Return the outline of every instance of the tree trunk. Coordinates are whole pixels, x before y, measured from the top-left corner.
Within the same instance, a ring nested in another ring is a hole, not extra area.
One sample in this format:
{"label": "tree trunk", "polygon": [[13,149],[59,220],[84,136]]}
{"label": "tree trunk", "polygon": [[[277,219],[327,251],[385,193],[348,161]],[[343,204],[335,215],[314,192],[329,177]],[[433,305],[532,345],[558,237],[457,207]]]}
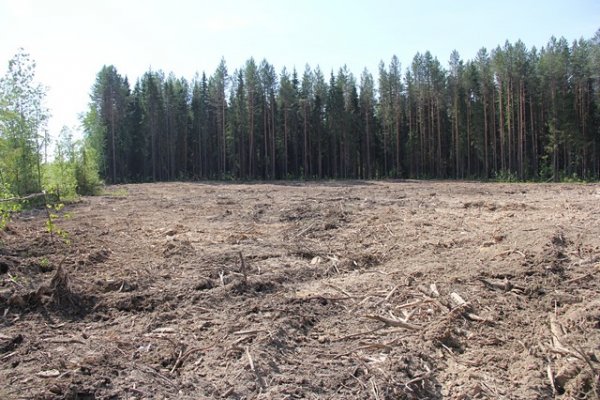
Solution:
{"label": "tree trunk", "polygon": [[250,91],[248,102],[249,100],[249,113],[250,117],[249,130],[248,159],[248,172],[249,176],[253,178],[255,177],[254,162],[255,153],[254,150],[254,93]]}
{"label": "tree trunk", "polygon": [[438,177],[443,177],[442,164],[442,144],[441,125],[439,97],[436,102],[437,134],[437,157]]}
{"label": "tree trunk", "polygon": [[115,133],[115,118],[114,114],[115,112],[114,107],[117,105],[111,104],[111,136],[112,158],[112,183],[115,184],[116,182],[116,154]]}
{"label": "tree trunk", "polygon": [[308,101],[306,100],[303,105],[303,140],[304,144],[303,161],[304,175],[305,177],[310,176],[308,156],[309,158],[308,126],[307,111]]}
{"label": "tree trunk", "polygon": [[284,105],[284,179],[288,179],[288,112],[287,105],[288,104]]}
{"label": "tree trunk", "polygon": [[500,158],[501,170],[504,172],[506,169],[505,145],[504,126],[504,114],[503,103],[502,82],[500,79],[498,84],[499,98],[499,127],[500,149]]}
{"label": "tree trunk", "polygon": [[489,152],[488,137],[488,106],[487,91],[488,90],[484,89],[483,98],[483,105],[484,127],[484,170],[485,178],[489,178],[489,159],[488,150]]}
{"label": "tree trunk", "polygon": [[369,179],[371,178],[371,171],[370,148],[370,117],[369,113],[370,105],[367,105],[366,116],[366,137],[365,144],[366,174],[366,178]]}

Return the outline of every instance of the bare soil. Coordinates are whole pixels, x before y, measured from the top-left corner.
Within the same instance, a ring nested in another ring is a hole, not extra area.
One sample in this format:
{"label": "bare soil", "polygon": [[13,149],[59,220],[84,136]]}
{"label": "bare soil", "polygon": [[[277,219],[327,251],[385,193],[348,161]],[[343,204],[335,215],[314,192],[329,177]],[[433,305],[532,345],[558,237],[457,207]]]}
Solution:
{"label": "bare soil", "polygon": [[479,399],[598,398],[600,362],[600,185],[540,184],[490,184],[455,182],[385,182],[210,184],[182,183],[114,186],[103,196],[85,198],[61,211],[55,227],[69,234],[67,238],[45,231],[45,212],[40,209],[19,214],[0,238],[0,399],[296,399]]}

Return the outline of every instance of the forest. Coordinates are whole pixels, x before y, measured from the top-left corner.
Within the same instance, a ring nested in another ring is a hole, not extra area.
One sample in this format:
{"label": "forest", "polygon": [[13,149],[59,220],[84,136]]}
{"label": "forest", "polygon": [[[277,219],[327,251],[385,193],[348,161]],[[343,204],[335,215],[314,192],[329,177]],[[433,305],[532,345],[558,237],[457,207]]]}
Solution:
{"label": "forest", "polygon": [[284,68],[279,72],[266,60],[248,59],[244,65],[230,72],[223,57],[212,75],[198,74],[190,80],[150,69],[132,84],[112,65],[102,67],[91,90],[89,109],[81,115],[83,140],[74,141],[72,131],[65,127],[54,142],[52,162],[48,162],[48,146],[52,136],[45,127],[50,111],[44,108],[45,87],[35,81],[35,61],[23,50],[12,59],[0,86],[0,187],[3,197],[38,192],[43,188],[68,193],[93,193],[100,184],[184,180],[377,179],[394,178],[528,181],[598,180],[600,172],[600,30],[590,39],[573,40],[552,37],[542,49],[528,48],[521,40],[488,50],[481,48],[473,59],[465,60],[453,50],[447,67],[429,52],[418,53],[404,70],[395,55],[389,63],[380,62],[376,76],[365,68],[358,78],[345,66],[327,74],[318,67],[305,66],[304,71]]}
{"label": "forest", "polygon": [[280,73],[266,60],[258,62],[252,57],[242,66],[230,72],[224,58],[210,77],[203,73],[189,81],[161,71],[147,71],[131,88],[127,77],[121,76],[115,66],[103,66],[92,89],[90,108],[84,120],[86,132],[100,155],[100,171],[103,178],[111,183],[192,179],[325,179],[427,178],[530,180],[598,179],[600,175],[600,30],[593,39],[572,41],[552,37],[542,49],[528,48],[523,42],[507,43],[490,51],[482,48],[473,59],[465,61],[456,51],[452,52],[447,69],[431,52],[417,53],[404,71],[395,55],[388,64],[381,62],[376,76],[366,69],[357,77],[345,66],[327,76],[320,68],[307,65],[303,71],[282,69]]}

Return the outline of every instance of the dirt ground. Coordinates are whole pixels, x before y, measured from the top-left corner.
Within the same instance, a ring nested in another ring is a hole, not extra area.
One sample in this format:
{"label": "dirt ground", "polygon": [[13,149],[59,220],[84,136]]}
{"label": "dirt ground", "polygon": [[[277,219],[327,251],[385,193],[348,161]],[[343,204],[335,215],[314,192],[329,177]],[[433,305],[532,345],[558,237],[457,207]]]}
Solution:
{"label": "dirt ground", "polygon": [[50,236],[45,227],[45,213],[41,209],[20,214],[0,237],[0,399],[483,399],[598,398],[600,360],[600,185],[558,184],[493,184],[450,182],[387,181],[260,184],[165,183],[109,187],[104,195],[84,198],[60,211],[54,227],[67,233]]}

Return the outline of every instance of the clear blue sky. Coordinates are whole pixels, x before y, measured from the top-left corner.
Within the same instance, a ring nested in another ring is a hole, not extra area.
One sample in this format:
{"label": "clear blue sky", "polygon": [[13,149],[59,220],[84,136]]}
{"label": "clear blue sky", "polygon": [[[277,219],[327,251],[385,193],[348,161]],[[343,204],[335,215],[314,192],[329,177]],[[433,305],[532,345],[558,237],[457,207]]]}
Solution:
{"label": "clear blue sky", "polygon": [[473,58],[480,47],[493,48],[507,40],[513,42],[520,39],[530,48],[543,46],[551,36],[564,36],[570,41],[582,37],[591,38],[600,26],[600,0],[553,0],[541,1],[519,0],[487,1],[483,0],[423,1],[379,0],[347,1],[309,0],[296,1],[278,0],[182,1],[134,0],[0,0],[0,75],[5,73],[8,60],[23,46],[37,62],[38,80],[49,88],[47,102],[53,116],[48,126],[54,136],[64,124],[72,127],[78,124],[77,114],[86,110],[91,85],[103,64],[114,64],[120,73],[129,77],[131,84],[151,67],[191,79],[196,72],[211,74],[224,56],[230,72],[239,67],[251,56],[259,61],[265,58],[280,71],[282,67],[297,68],[301,74],[306,63],[313,67],[319,65],[327,77],[332,68],[336,70],[344,64],[358,76],[365,66],[376,76],[379,60],[387,62],[396,54],[405,68],[417,52],[431,51],[445,66],[452,50],[456,48],[464,59]]}

